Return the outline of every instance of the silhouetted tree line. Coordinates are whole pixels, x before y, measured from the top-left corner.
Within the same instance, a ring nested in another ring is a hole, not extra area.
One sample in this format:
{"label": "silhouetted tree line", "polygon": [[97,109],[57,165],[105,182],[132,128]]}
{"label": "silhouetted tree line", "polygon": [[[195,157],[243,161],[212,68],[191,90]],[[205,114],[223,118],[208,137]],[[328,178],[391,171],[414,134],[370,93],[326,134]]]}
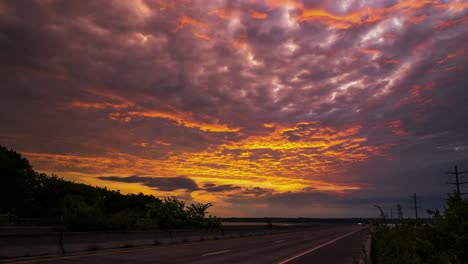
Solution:
{"label": "silhouetted tree line", "polygon": [[12,218],[40,218],[55,219],[57,223],[71,230],[138,229],[158,228],[165,229],[190,228],[219,228],[221,224],[219,218],[207,214],[207,209],[213,204],[192,204],[188,206],[182,201],[174,197],[167,197],[162,200],[151,195],[140,194],[122,194],[118,191],[68,181],[54,175],[50,176],[34,171],[28,160],[16,152],[0,146],[0,216]]}
{"label": "silhouetted tree line", "polygon": [[411,220],[403,220],[399,223],[395,225],[389,225],[382,222],[376,226],[373,232],[372,247],[373,263],[379,264],[384,263],[419,263],[423,264],[430,263],[438,264],[443,263],[468,263],[468,199],[462,198],[456,194],[451,194],[447,199],[445,211],[441,214],[438,210],[429,212],[434,216],[430,222],[425,219]]}

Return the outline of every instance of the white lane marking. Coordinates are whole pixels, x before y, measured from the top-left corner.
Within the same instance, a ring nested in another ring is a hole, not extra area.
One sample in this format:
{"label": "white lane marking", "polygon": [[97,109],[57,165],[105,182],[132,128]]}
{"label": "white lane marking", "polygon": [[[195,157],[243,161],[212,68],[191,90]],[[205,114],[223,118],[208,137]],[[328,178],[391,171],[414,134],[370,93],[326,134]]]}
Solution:
{"label": "white lane marking", "polygon": [[287,240],[277,240],[279,241],[275,241],[275,243],[281,243]]}
{"label": "white lane marking", "polygon": [[222,250],[224,251],[220,251],[209,253],[204,254],[201,256],[208,256],[213,255],[220,254],[232,251],[233,250]]}
{"label": "white lane marking", "polygon": [[293,260],[311,252],[335,242],[341,239],[351,235],[368,227],[366,227],[368,226],[364,227],[349,233],[337,238],[327,242],[321,245],[315,247],[299,254],[292,257],[288,259],[282,261],[277,264],[282,264],[287,263]]}

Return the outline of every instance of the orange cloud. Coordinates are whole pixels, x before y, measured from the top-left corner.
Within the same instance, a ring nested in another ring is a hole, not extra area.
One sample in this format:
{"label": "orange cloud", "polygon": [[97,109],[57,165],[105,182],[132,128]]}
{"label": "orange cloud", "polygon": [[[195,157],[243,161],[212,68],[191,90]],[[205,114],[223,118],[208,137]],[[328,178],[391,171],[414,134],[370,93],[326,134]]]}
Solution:
{"label": "orange cloud", "polygon": [[[87,89],[88,92],[96,95],[102,98],[103,102],[91,102],[73,101],[67,104],[67,108],[96,109],[104,109],[109,108],[117,111],[107,114],[110,120],[125,122],[130,122],[134,116],[135,117],[160,118],[174,121],[178,126],[182,126],[190,128],[197,128],[203,131],[212,132],[237,132],[241,130],[238,128],[232,128],[224,124],[220,124],[218,120],[214,120],[213,122],[206,122],[200,121],[193,117],[193,113],[178,111],[167,105],[158,101],[158,104],[162,106],[164,110],[153,110],[143,109],[140,107],[135,107],[136,104],[132,101],[108,92],[104,89],[100,91],[93,89]],[[206,116],[202,116],[200,117],[206,120],[210,120],[210,118]]]}
{"label": "orange cloud", "polygon": [[[430,0],[408,1],[403,1],[386,8],[372,8],[368,7],[344,14],[337,14],[321,9],[312,9],[304,7],[302,4],[295,1],[289,1],[274,0],[270,1],[265,1],[272,7],[277,7],[290,5],[301,11],[301,14],[296,17],[298,22],[315,21],[339,29],[345,29],[364,23],[379,21],[391,16],[392,14],[396,14],[400,16],[404,16],[406,20],[416,24],[421,22],[429,18],[425,15],[418,15],[416,11],[428,5],[433,5],[435,8],[451,10],[468,8],[468,4],[464,3],[455,3],[443,4]],[[443,27],[445,26],[442,22],[439,27]]]}
{"label": "orange cloud", "polygon": [[264,0],[265,3],[270,6],[271,9],[281,7],[290,6],[299,9],[304,9],[304,5],[299,1],[293,0]]}
{"label": "orange cloud", "polygon": [[336,28],[346,29],[350,27],[354,24],[361,23],[361,17],[363,17],[363,14],[359,13],[350,14],[346,15],[336,15],[331,13],[324,10],[316,9],[305,9],[302,13],[298,18],[299,22],[310,21],[318,21],[321,23],[332,26]]}
{"label": "orange cloud", "polygon": [[424,15],[420,16],[410,17],[408,20],[413,23],[416,24],[418,24],[430,17],[426,16],[428,15]]}
{"label": "orange cloud", "polygon": [[249,12],[250,16],[255,19],[266,19],[268,16],[268,14],[260,12],[253,10]]}
{"label": "orange cloud", "polygon": [[240,49],[244,48],[247,44],[247,37],[245,36],[241,36],[237,38],[233,41],[233,46],[239,49]]}
{"label": "orange cloud", "polygon": [[208,41],[212,39],[208,36],[208,35],[196,33],[194,33],[195,37],[196,37],[200,39]]}
{"label": "orange cloud", "polygon": [[241,129],[237,128],[231,128],[225,125],[220,124],[217,122],[212,123],[202,122],[194,120],[191,113],[178,112],[174,112],[156,111],[152,110],[150,111],[131,111],[125,114],[132,116],[136,116],[154,118],[161,118],[175,121],[178,125],[190,128],[198,128],[203,131],[214,132],[237,132]]}
{"label": "orange cloud", "polygon": [[191,25],[197,27],[206,28],[207,26],[207,24],[201,21],[194,18],[189,17],[184,15],[177,21],[177,26],[176,30],[180,30],[181,29],[186,25]]}
{"label": "orange cloud", "polygon": [[210,15],[217,15],[219,18],[223,19],[227,19],[231,17],[231,15],[228,15],[224,9],[217,9],[213,10],[207,13]]}
{"label": "orange cloud", "polygon": [[372,49],[361,49],[359,50],[361,53],[368,54],[375,54],[379,52],[378,50]]}
{"label": "orange cloud", "polygon": [[112,93],[110,89],[102,88],[86,88],[83,90],[92,95],[96,98],[95,102],[84,101],[74,100],[67,103],[66,107],[69,108],[94,109],[104,109],[108,108],[116,110],[119,110],[131,107],[135,105],[135,103],[127,99],[116,94]]}
{"label": "orange cloud", "polygon": [[452,60],[451,59],[456,57],[456,54],[450,53],[446,55],[446,57],[438,61],[437,60],[437,64],[443,64],[447,62],[448,60]]}
{"label": "orange cloud", "polygon": [[155,140],[154,143],[157,145],[167,146],[171,146],[172,144],[159,140]]}
{"label": "orange cloud", "polygon": [[106,108],[121,109],[129,107],[129,105],[124,103],[118,104],[120,103],[107,103],[109,102],[101,103],[82,102],[80,101],[73,101],[67,105],[70,108],[74,108],[93,109],[102,109]]}
{"label": "orange cloud", "polygon": [[452,27],[456,25],[463,24],[468,24],[468,16],[466,16],[456,20],[444,21],[439,22],[439,24],[435,26],[435,29],[438,30],[443,30],[447,28]]}
{"label": "orange cloud", "polygon": [[402,122],[400,120],[396,120],[396,121],[389,122],[387,125],[392,129],[392,131],[395,135],[402,136],[407,136],[408,134],[409,133],[402,129]]}

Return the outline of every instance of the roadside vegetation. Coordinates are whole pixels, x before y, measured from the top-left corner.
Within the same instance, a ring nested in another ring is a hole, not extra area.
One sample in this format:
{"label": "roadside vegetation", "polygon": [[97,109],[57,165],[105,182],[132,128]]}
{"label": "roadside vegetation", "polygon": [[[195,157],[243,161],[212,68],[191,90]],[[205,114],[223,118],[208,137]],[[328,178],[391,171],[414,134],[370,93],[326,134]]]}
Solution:
{"label": "roadside vegetation", "polygon": [[373,263],[378,264],[396,263],[400,264],[411,263],[437,264],[454,263],[468,263],[468,200],[455,194],[451,194],[447,199],[446,207],[443,213],[429,211],[434,217],[429,220],[403,220],[399,223],[395,225],[387,225],[384,218],[381,222],[375,226],[373,233],[372,246]]}
{"label": "roadside vegetation", "polygon": [[0,217],[7,218],[13,222],[19,218],[53,219],[54,223],[64,227],[69,230],[101,230],[150,229],[154,228],[165,229],[192,228],[218,228],[222,226],[219,218],[207,214],[207,209],[212,205],[211,203],[203,204],[198,203],[188,205],[175,197],[157,198],[152,195],[138,194],[123,194],[118,191],[68,181],[56,176],[51,176],[34,171],[28,160],[15,152],[0,145]]}

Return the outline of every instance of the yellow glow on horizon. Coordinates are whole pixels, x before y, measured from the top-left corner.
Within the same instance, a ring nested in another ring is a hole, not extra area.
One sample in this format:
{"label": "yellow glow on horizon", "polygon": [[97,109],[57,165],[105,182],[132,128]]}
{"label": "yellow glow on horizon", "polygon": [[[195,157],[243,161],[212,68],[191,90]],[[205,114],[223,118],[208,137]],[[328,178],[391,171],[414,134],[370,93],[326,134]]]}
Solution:
{"label": "yellow glow on horizon", "polygon": [[[322,175],[338,173],[348,164],[364,161],[372,155],[378,155],[382,148],[378,146],[367,146],[362,144],[368,139],[358,136],[361,126],[353,126],[340,130],[323,126],[317,122],[299,122],[292,126],[282,126],[278,124],[269,124],[273,130],[264,135],[251,136],[236,142],[225,143],[199,152],[175,152],[163,159],[151,159],[123,153],[109,153],[104,156],[90,156],[79,154],[56,154],[27,152],[23,154],[35,164],[40,164],[39,169],[64,175],[86,175],[77,177],[82,181],[93,185],[108,186],[131,192],[141,192],[162,195],[173,194],[183,195],[187,190],[179,190],[172,192],[165,192],[149,188],[140,184],[131,183],[109,182],[97,179],[98,176],[108,175],[123,177],[131,175],[169,177],[178,177],[182,175],[193,180],[201,187],[207,184],[237,186],[225,192],[248,196],[253,190],[263,190],[272,193],[299,192],[305,189],[310,189],[340,193],[349,190],[357,190],[361,186],[328,182]],[[196,191],[198,196],[209,193],[202,189]]]}

